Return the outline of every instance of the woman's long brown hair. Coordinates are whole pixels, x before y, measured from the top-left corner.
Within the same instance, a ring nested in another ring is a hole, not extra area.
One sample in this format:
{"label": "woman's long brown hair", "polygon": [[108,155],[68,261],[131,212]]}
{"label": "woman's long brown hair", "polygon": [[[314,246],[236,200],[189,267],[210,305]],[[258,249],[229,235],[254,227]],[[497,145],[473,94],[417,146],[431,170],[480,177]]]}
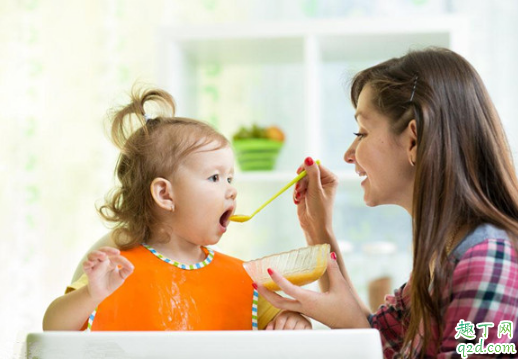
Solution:
{"label": "woman's long brown hair", "polygon": [[[351,98],[355,108],[362,88],[368,83],[374,90],[373,106],[391,119],[393,133],[398,136],[413,118],[417,124],[417,154],[412,213],[413,221],[413,265],[410,292],[411,299],[410,314],[403,347],[413,346],[416,337],[422,334],[421,358],[425,355],[428,345],[433,341],[439,348],[444,322],[443,293],[453,269],[446,259],[447,242],[453,233],[462,226],[473,228],[482,223],[489,223],[506,230],[517,249],[518,227],[518,183],[509,146],[498,114],[478,73],[464,58],[452,51],[441,48],[429,48],[424,50],[412,51],[403,57],[392,59],[358,73],[352,81]],[[439,338],[432,337],[432,323],[439,326]],[[431,270],[430,263],[436,263]]]}

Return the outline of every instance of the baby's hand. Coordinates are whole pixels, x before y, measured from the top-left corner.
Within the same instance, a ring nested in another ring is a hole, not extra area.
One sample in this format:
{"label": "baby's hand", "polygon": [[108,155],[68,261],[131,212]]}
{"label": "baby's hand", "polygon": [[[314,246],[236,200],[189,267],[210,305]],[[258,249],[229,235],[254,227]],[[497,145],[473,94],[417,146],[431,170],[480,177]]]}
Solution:
{"label": "baby's hand", "polygon": [[123,284],[126,278],[133,273],[134,267],[130,261],[121,255],[119,250],[111,247],[102,247],[97,250],[95,250],[88,254],[87,259],[83,264],[84,273],[88,276],[88,290],[91,297],[95,300],[101,302]]}
{"label": "baby's hand", "polygon": [[299,330],[312,329],[312,325],[310,321],[305,317],[299,313],[291,311],[282,311],[266,326],[265,330]]}

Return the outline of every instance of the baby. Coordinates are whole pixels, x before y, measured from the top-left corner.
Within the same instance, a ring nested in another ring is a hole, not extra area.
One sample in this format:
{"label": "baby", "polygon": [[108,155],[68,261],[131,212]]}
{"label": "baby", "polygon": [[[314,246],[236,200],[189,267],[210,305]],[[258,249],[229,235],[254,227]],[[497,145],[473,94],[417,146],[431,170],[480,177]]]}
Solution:
{"label": "baby", "polygon": [[[278,310],[259,297],[240,260],[213,250],[209,246],[217,244],[229,225],[229,217],[235,212],[237,191],[232,184],[234,172],[234,156],[228,140],[210,126],[197,120],[174,117],[175,107],[173,97],[163,90],[150,89],[143,91],[133,91],[131,103],[114,114],[111,133],[113,141],[121,151],[115,171],[120,183],[107,197],[106,202],[99,210],[102,217],[116,226],[111,236],[119,248],[103,247],[89,253],[83,267],[85,274],[71,286],[74,290],[54,300],[46,311],[43,323],[44,330],[78,330],[85,329],[94,331],[191,330],[310,329],[312,324],[299,313]],[[159,116],[149,116],[143,108],[152,105],[162,111]]]}

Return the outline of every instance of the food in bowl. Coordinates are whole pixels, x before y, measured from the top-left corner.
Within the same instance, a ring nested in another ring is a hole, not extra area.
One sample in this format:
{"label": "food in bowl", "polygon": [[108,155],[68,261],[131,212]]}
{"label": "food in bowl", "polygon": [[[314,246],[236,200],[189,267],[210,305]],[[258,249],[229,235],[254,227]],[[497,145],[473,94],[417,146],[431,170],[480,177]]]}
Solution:
{"label": "food in bowl", "polygon": [[314,282],[322,276],[326,270],[330,249],[329,243],[319,245],[309,246],[294,250],[271,255],[258,259],[246,262],[243,265],[246,271],[254,282],[261,284],[270,290],[275,291],[281,290],[277,284],[272,280],[267,270],[270,268],[282,275],[292,283],[296,285],[301,286]]}

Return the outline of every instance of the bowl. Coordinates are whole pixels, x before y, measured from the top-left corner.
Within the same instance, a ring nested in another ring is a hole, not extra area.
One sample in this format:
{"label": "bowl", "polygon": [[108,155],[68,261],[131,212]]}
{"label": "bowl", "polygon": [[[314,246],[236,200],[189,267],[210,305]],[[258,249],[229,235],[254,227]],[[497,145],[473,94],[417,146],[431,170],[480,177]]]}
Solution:
{"label": "bowl", "polygon": [[294,250],[271,255],[258,259],[243,263],[244,268],[253,281],[261,284],[270,290],[275,291],[279,291],[280,289],[277,284],[273,281],[267,271],[270,268],[281,274],[292,283],[296,285],[301,286],[314,282],[322,276],[326,269],[330,250],[330,244],[323,244],[319,245],[309,246]]}
{"label": "bowl", "polygon": [[239,167],[243,171],[249,171],[272,170],[275,166],[276,161],[284,142],[268,139],[263,139],[259,138],[257,139],[242,139],[233,141],[233,145]]}

